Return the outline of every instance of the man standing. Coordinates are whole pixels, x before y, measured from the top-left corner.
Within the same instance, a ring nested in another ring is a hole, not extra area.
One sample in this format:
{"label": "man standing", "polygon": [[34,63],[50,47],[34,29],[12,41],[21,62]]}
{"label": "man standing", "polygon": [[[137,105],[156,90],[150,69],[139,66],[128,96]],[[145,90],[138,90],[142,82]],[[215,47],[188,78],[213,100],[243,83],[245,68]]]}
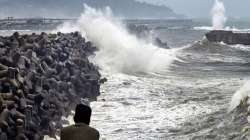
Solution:
{"label": "man standing", "polygon": [[61,140],[99,140],[100,134],[99,136],[99,132],[95,129],[89,126],[90,122],[91,115],[92,111],[90,107],[86,105],[80,104],[79,104],[76,106],[74,119],[75,125],[70,126],[66,127],[61,130]]}

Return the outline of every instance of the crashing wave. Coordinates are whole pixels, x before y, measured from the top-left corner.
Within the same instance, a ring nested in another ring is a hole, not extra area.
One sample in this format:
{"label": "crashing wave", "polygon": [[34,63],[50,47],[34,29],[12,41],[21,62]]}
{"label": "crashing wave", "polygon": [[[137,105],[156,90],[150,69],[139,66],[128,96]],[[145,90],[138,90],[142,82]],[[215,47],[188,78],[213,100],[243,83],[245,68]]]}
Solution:
{"label": "crashing wave", "polygon": [[249,81],[245,83],[233,96],[230,104],[229,111],[231,111],[235,109],[241,105],[247,103],[245,104],[250,104],[250,100],[247,99],[250,97],[250,81]]}
{"label": "crashing wave", "polygon": [[171,64],[175,57],[176,50],[172,49],[170,50],[162,49],[158,47],[152,42],[147,42],[142,39],[137,38],[136,36],[129,33],[126,29],[125,25],[117,18],[113,17],[111,9],[107,7],[106,9],[102,10],[98,10],[90,7],[84,4],[84,11],[81,16],[76,23],[72,25],[68,23],[60,27],[57,31],[67,32],[73,30],[79,30],[83,34],[97,46],[99,50],[96,54],[94,61],[102,68],[110,71],[128,73],[132,73],[143,72],[143,73],[160,71],[165,69]]}

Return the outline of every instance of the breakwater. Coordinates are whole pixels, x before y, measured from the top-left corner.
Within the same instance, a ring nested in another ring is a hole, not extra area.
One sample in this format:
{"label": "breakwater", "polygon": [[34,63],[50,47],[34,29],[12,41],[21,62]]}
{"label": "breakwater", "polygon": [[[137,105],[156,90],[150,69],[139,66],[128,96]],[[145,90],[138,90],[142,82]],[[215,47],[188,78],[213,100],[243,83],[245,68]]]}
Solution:
{"label": "breakwater", "polygon": [[214,42],[223,42],[227,44],[232,45],[237,44],[250,45],[250,33],[235,33],[232,31],[217,30],[213,30],[215,31],[212,31],[206,34],[206,37],[209,41]]}
{"label": "breakwater", "polygon": [[46,33],[26,35],[21,35],[16,32],[12,36],[4,37],[0,37],[0,140],[15,139],[23,139],[38,140],[43,139],[45,134],[54,138],[58,131],[66,122],[62,120],[63,116],[67,117],[74,108],[75,104],[80,102],[81,98],[87,98],[91,100],[96,100],[96,98],[100,93],[100,85],[103,81],[97,67],[89,61],[88,57],[93,54],[97,50],[91,42],[86,41],[78,32],[65,34],[60,33],[54,34],[46,34]]}

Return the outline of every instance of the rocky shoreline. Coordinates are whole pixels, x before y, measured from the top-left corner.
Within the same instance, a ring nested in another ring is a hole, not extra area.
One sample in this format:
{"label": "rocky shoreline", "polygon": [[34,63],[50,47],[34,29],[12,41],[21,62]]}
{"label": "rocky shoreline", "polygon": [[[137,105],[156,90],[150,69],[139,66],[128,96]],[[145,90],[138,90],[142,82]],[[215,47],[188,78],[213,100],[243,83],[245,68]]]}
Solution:
{"label": "rocky shoreline", "polygon": [[97,67],[87,59],[89,56],[94,54],[97,49],[93,46],[91,42],[86,41],[78,32],[66,34],[59,33],[55,34],[46,34],[46,33],[26,35],[21,35],[16,32],[12,36],[4,37],[0,37],[0,139],[3,140],[15,139],[20,140],[39,140],[43,139],[44,135],[48,135],[54,138],[63,123],[62,116],[68,117],[75,104],[80,102],[81,98],[87,98],[91,100],[96,100],[97,96],[100,95],[100,84],[104,82],[107,79],[102,79]]}

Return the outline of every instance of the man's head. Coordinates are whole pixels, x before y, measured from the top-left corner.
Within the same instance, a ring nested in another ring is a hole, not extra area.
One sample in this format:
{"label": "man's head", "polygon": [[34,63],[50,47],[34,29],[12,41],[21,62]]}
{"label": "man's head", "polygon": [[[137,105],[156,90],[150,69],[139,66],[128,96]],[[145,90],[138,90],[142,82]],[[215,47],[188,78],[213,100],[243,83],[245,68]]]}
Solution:
{"label": "man's head", "polygon": [[88,125],[90,124],[90,120],[92,111],[90,107],[86,105],[82,104],[79,104],[76,106],[74,119],[75,123],[84,123]]}

